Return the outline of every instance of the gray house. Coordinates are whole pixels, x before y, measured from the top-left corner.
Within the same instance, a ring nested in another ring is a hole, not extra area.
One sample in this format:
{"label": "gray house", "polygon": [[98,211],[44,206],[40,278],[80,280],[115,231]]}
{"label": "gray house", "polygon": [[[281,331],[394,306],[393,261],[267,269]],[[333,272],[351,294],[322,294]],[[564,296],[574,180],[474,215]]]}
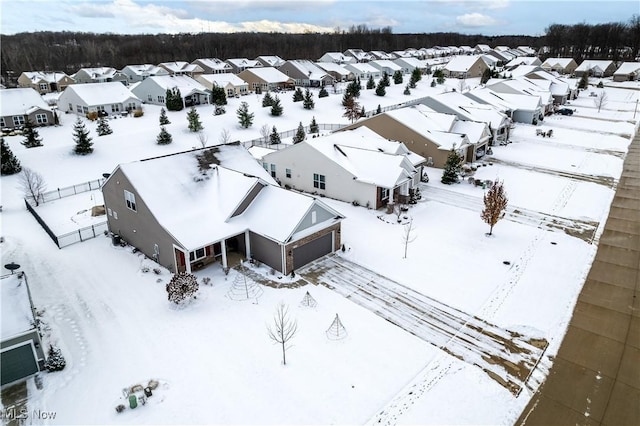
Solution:
{"label": "gray house", "polygon": [[54,112],[46,103],[38,92],[31,88],[16,88],[14,89],[6,89],[0,90],[0,129],[8,128],[12,129],[16,128],[20,128],[25,125],[27,118],[37,126],[50,125],[54,125]]}
{"label": "gray house", "polygon": [[35,320],[35,311],[31,299],[26,276],[23,272],[4,276],[0,280],[1,325],[0,348],[0,369],[1,387],[24,380],[40,371],[44,368],[45,357],[40,337]]}
{"label": "gray house", "polygon": [[232,144],[196,150],[119,165],[105,182],[102,188],[110,231],[137,248],[149,257],[173,271],[192,271],[218,261],[223,267],[234,266],[229,257],[255,259],[284,274],[339,248],[342,215],[313,197],[289,191],[278,186],[268,172],[261,167],[242,146]]}

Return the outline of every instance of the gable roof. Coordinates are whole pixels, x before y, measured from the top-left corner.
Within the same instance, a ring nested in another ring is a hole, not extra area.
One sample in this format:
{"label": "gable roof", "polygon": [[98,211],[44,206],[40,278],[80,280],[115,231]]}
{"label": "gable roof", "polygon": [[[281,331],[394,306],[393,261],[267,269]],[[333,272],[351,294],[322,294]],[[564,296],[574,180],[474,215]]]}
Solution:
{"label": "gable roof", "polygon": [[491,105],[502,107],[506,111],[510,110],[512,111],[516,110],[535,111],[541,108],[541,99],[539,95],[514,94],[504,93],[498,93],[486,87],[484,88],[477,88],[465,93],[465,95],[474,96]]}
{"label": "gable roof", "polygon": [[56,83],[66,77],[69,78],[67,74],[63,72],[55,72],[35,71],[30,72],[23,72],[23,74],[33,82],[44,81],[51,83]]}
{"label": "gable roof", "polygon": [[73,92],[88,105],[103,105],[113,103],[119,103],[124,102],[132,98],[141,100],[120,82],[104,82],[106,83],[78,84],[68,86],[61,95],[61,98],[68,96],[68,93]]}
{"label": "gable roof", "polygon": [[576,72],[583,71],[587,71],[595,68],[601,71],[605,71],[605,70],[614,63],[610,60],[597,60],[585,59],[575,70]]}
{"label": "gable roof", "polygon": [[191,77],[183,75],[164,75],[162,76],[151,76],[143,81],[132,90],[133,92],[141,95],[146,92],[151,85],[156,85],[164,91],[175,88],[179,90],[182,97],[187,96],[196,92],[205,93],[207,88]]}
{"label": "gable roof", "polygon": [[277,67],[280,66],[285,63],[285,60],[278,56],[277,56],[271,55],[273,56],[257,56],[256,60],[264,62],[269,66],[273,67]]}
{"label": "gable roof", "polygon": [[619,67],[614,73],[614,75],[618,75],[639,74],[640,72],[640,62],[623,62]]}
{"label": "gable roof", "polygon": [[351,56],[346,55],[340,52],[327,52],[321,56],[323,57],[321,58],[329,58],[334,62],[351,62],[355,61],[355,58]]}
{"label": "gable roof", "polygon": [[373,67],[387,68],[391,71],[395,72],[396,71],[401,71],[402,67],[394,62],[394,61],[386,59],[380,59],[378,60],[373,60],[369,62]]}
{"label": "gable roof", "polygon": [[356,74],[357,73],[380,73],[381,71],[368,63],[351,63],[349,64],[345,64],[344,67],[349,70],[354,70]]}
{"label": "gable roof", "polygon": [[275,68],[271,67],[259,67],[257,68],[249,68],[245,70],[238,74],[241,77],[245,73],[249,73],[264,81],[268,83],[283,83],[293,80],[285,74]]}
{"label": "gable roof", "polygon": [[155,65],[149,64],[142,64],[140,65],[128,65],[123,68],[122,71],[127,70],[131,71],[134,74],[141,76],[166,75],[168,71],[162,68]]}
{"label": "gable roof", "polygon": [[78,73],[82,72],[87,74],[93,79],[100,79],[113,78],[117,71],[115,68],[109,67],[94,67],[92,68],[81,68]]}
{"label": "gable roof", "polygon": [[346,76],[352,73],[343,66],[334,62],[316,62],[316,65],[320,68],[327,72],[333,72],[343,76]]}
{"label": "gable roof", "polygon": [[557,65],[558,67],[565,68],[570,65],[572,61],[575,62],[572,58],[561,58],[558,57],[554,58],[548,58],[543,62],[542,66],[545,67],[554,67],[554,69]]}
{"label": "gable roof", "polygon": [[235,74],[231,73],[219,73],[217,74],[203,74],[198,76],[197,79],[199,81],[205,81],[210,84],[215,84],[222,87],[228,84],[232,84],[234,86],[243,86],[249,84]]}
{"label": "gable roof", "polygon": [[231,58],[226,60],[226,62],[238,68],[258,68],[263,67],[263,64],[259,61],[246,58]]}
{"label": "gable roof", "polygon": [[328,77],[327,73],[322,69],[312,62],[308,60],[290,60],[286,62],[292,66],[302,74],[308,77],[309,80],[321,80]]}
{"label": "gable roof", "polygon": [[202,72],[204,71],[199,65],[186,62],[187,61],[174,61],[170,62],[159,63],[159,66],[164,68],[173,73],[185,73]]}
{"label": "gable roof", "polygon": [[434,125],[435,121],[430,119],[421,113],[418,108],[408,107],[410,108],[401,108],[383,113],[396,121],[429,139],[435,144],[438,145],[438,149],[449,150],[454,147],[461,148],[468,145],[469,141],[464,134],[453,132]]}
{"label": "gable roof", "polygon": [[28,111],[35,107],[47,110],[51,110],[40,94],[32,88],[14,88],[0,90],[0,116],[6,116],[23,115],[28,114]]}
{"label": "gable roof", "polygon": [[198,58],[191,63],[201,64],[201,65],[213,70],[232,70],[231,66],[227,63],[217,58]]}
{"label": "gable roof", "polygon": [[478,103],[457,92],[449,92],[430,96],[429,98],[445,106],[456,114],[459,118],[461,117],[466,120],[483,122],[489,124],[492,128],[496,129],[508,122],[507,116],[497,110],[493,106]]}
{"label": "gable roof", "polygon": [[539,58],[531,56],[520,56],[514,58],[505,65],[507,67],[513,67],[519,65],[532,65],[541,64]]}
{"label": "gable roof", "polygon": [[480,56],[475,55],[473,56],[458,56],[454,57],[443,67],[447,70],[455,72],[468,72],[471,67],[479,60],[480,60]]}

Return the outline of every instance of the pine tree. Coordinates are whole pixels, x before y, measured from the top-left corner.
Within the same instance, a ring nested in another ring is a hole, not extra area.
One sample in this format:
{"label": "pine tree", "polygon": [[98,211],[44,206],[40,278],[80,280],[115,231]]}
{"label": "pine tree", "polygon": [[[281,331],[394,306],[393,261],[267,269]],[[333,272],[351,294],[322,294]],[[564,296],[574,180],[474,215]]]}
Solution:
{"label": "pine tree", "polygon": [[413,69],[410,80],[414,82],[414,84],[418,84],[416,83],[421,80],[422,76],[422,73],[420,69],[416,67],[416,68]]}
{"label": "pine tree", "polygon": [[165,126],[161,126],[161,130],[156,139],[157,143],[161,145],[164,145],[172,143],[172,135],[166,130]]}
{"label": "pine tree", "polygon": [[378,96],[385,96],[386,94],[386,90],[382,80],[381,80],[376,88],[375,93]]}
{"label": "pine tree", "polygon": [[300,122],[298,127],[296,133],[293,138],[293,143],[296,144],[301,142],[305,140],[306,135],[302,123]]}
{"label": "pine tree", "polygon": [[167,89],[165,102],[167,110],[174,111],[179,111],[183,109],[184,105],[180,90],[176,86],[172,89]]}
{"label": "pine tree", "polygon": [[393,78],[394,84],[402,84],[403,82],[403,76],[400,70],[396,70],[393,75]]}
{"label": "pine tree", "polygon": [[262,107],[270,107],[273,105],[274,101],[273,97],[271,96],[270,92],[266,92],[263,97],[262,102]]}
{"label": "pine tree", "polygon": [[365,107],[363,105],[360,111],[360,117],[365,117],[366,115]]}
{"label": "pine tree", "polygon": [[481,214],[482,219],[490,226],[490,231],[488,235],[492,235],[493,228],[500,219],[504,217],[504,211],[508,203],[508,199],[502,182],[495,181],[483,197],[484,204],[484,208]]}
{"label": "pine tree", "polygon": [[366,89],[370,90],[374,88],[375,88],[375,82],[373,76],[374,75],[370,75],[368,80],[366,84]]}
{"label": "pine tree", "polygon": [[271,107],[271,111],[270,111],[272,116],[281,116],[283,112],[283,108],[281,104],[278,96],[276,95],[274,99],[273,104]]}
{"label": "pine tree", "polygon": [[243,128],[248,128],[253,125],[254,114],[249,112],[249,106],[247,102],[243,101],[240,105],[236,112],[238,117],[239,123]]}
{"label": "pine tree", "polygon": [[390,78],[387,72],[383,72],[383,75],[379,83],[379,86],[381,82],[383,86],[384,87],[389,87],[390,85]]}
{"label": "pine tree", "polygon": [[18,173],[22,170],[19,160],[15,157],[7,143],[5,141],[3,137],[0,137],[1,147],[1,157],[0,161],[1,167],[1,175],[9,175],[13,174]]}
{"label": "pine tree", "polygon": [[294,91],[293,98],[293,102],[299,102],[303,100],[304,98],[303,92],[302,91],[300,87],[299,87]]}
{"label": "pine tree", "polygon": [[410,95],[411,93],[409,86],[410,85],[406,85],[405,88],[404,92],[402,93],[405,95]]}
{"label": "pine tree", "polygon": [[227,103],[227,99],[226,94],[224,88],[214,85],[211,90],[211,103],[215,105],[226,105]]}
{"label": "pine tree", "polygon": [[159,124],[162,126],[167,125],[171,123],[167,116],[165,108],[161,108],[161,110],[159,120]]}
{"label": "pine tree", "polygon": [[347,85],[347,87],[345,91],[345,96],[350,97],[358,98],[360,95],[361,86],[360,85],[360,80],[358,79],[353,81]]}
{"label": "pine tree", "polygon": [[431,87],[435,87],[436,85],[436,80],[432,80],[432,82],[430,84]]}
{"label": "pine tree", "polygon": [[198,132],[202,130],[203,130],[203,126],[200,120],[199,114],[194,106],[192,106],[187,114],[188,126],[188,127],[191,132]]}
{"label": "pine tree", "polygon": [[461,171],[462,165],[462,159],[455,148],[455,144],[451,149],[448,156],[444,166],[443,174],[441,179],[441,183],[446,184],[450,184],[459,182],[459,175]]}
{"label": "pine tree", "polygon": [[89,154],[93,152],[92,142],[92,138],[89,137],[89,131],[85,127],[84,123],[80,117],[78,117],[75,122],[74,127],[73,138],[76,145],[74,149],[74,153],[80,155],[85,155]]}
{"label": "pine tree", "polygon": [[304,96],[303,105],[304,109],[305,109],[309,110],[314,108],[315,104],[313,100],[313,97],[309,89],[306,89]]}
{"label": "pine tree", "polygon": [[272,131],[270,135],[270,143],[273,144],[279,144],[281,143],[281,139],[279,134],[275,126],[273,126]]}
{"label": "pine tree", "polygon": [[113,132],[109,125],[108,121],[104,117],[100,117],[98,121],[97,128],[97,132],[98,136],[102,136],[112,134]]}
{"label": "pine tree", "polygon": [[319,133],[319,127],[315,119],[315,115],[313,118],[312,116],[312,120],[309,127],[309,132],[312,133]]}
{"label": "pine tree", "polygon": [[325,87],[322,87],[319,92],[318,94],[318,98],[322,98],[330,96],[326,89]]}
{"label": "pine tree", "polygon": [[379,103],[376,110],[376,115],[382,113],[381,105]]}
{"label": "pine tree", "polygon": [[39,147],[43,146],[42,143],[42,139],[39,134],[32,121],[27,117],[26,121],[23,128],[23,134],[25,138],[21,144],[27,148]]}

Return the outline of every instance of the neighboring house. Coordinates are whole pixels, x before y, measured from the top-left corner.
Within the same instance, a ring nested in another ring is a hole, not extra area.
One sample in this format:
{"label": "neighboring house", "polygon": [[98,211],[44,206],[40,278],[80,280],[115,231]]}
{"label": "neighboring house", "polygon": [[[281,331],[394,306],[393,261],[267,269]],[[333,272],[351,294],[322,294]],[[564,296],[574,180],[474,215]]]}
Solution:
{"label": "neighboring house", "polygon": [[529,124],[537,124],[544,119],[543,107],[540,96],[536,95],[515,94],[505,93],[498,93],[486,87],[472,89],[464,93],[464,95],[476,101],[494,106],[500,111],[506,114],[513,122],[517,122]]}
{"label": "neighboring house", "polygon": [[507,63],[516,57],[506,51],[498,51],[494,49],[486,53],[485,55],[491,56],[497,59],[498,60],[497,65],[499,67],[503,67]]}
{"label": "neighboring house", "polygon": [[537,54],[536,50],[528,46],[517,46],[517,48],[518,50],[523,52],[525,55],[532,56]]}
{"label": "neighboring house", "polygon": [[609,77],[613,75],[617,68],[614,62],[610,60],[598,60],[586,59],[574,70],[576,77],[580,78],[585,72],[589,75],[595,77]]}
{"label": "neighboring house", "polygon": [[238,145],[222,145],[118,165],[102,186],[109,230],[160,264],[175,272],[192,272],[214,262],[220,262],[223,268],[236,266],[229,261],[229,257],[253,259],[269,266],[280,273],[287,274],[311,261],[340,248],[342,215],[314,197],[280,188],[244,148]]}
{"label": "neighboring house", "polygon": [[175,76],[188,76],[194,78],[205,72],[199,65],[190,63],[183,61],[174,61],[172,62],[167,62],[161,63],[157,66],[166,70],[170,75]]}
{"label": "neighboring house", "polygon": [[405,57],[405,53],[408,57],[410,55],[408,53],[403,51],[402,54],[396,53],[389,53],[382,51],[370,51],[369,53],[373,60],[393,60],[399,57]]}
{"label": "neighboring house", "polygon": [[503,93],[530,95],[536,95],[540,97],[544,114],[550,113],[553,111],[553,107],[555,100],[550,90],[551,87],[549,81],[545,84],[540,81],[536,82],[526,77],[517,77],[519,78],[507,79],[491,79],[486,83],[486,87],[496,92]]}
{"label": "neighboring house", "polygon": [[472,78],[481,77],[485,70],[489,69],[489,67],[485,61],[479,56],[455,56],[444,66],[443,70],[445,77],[456,78]]}
{"label": "neighboring house", "polygon": [[63,72],[32,71],[34,72],[23,72],[18,79],[18,87],[23,88],[32,88],[41,94],[50,93],[61,92],[68,86],[75,83],[74,79],[73,79]]}
{"label": "neighboring house", "polygon": [[90,112],[97,112],[110,115],[122,113],[140,109],[142,104],[141,100],[128,89],[125,85],[115,82],[77,85],[79,84],[69,86],[60,96],[58,100],[58,107],[60,111],[85,115]]}
{"label": "neighboring house", "polygon": [[354,130],[336,132],[329,135],[310,139],[262,156],[263,167],[267,170],[286,187],[376,209],[393,202],[407,203],[420,180],[424,158],[411,153],[402,143],[392,142],[368,129],[363,128]]}
{"label": "neighboring house", "polygon": [[238,77],[245,81],[249,85],[249,90],[253,92],[260,91],[269,91],[293,88],[296,85],[294,79],[289,77],[285,74],[275,68],[269,67],[259,67],[246,69],[238,74]]}
{"label": "neighboring house", "polygon": [[192,78],[185,75],[168,76],[157,76],[148,78],[134,87],[131,92],[145,103],[166,106],[166,96],[167,90],[172,90],[176,87],[180,92],[183,101],[184,107],[188,108],[192,106],[206,104],[210,104],[210,95],[205,86]]}
{"label": "neighboring house", "polygon": [[45,356],[36,320],[36,314],[29,289],[25,273],[15,273],[17,274],[6,275],[0,278],[1,331],[0,336],[0,375],[2,387],[23,381],[40,371],[44,370]]}
{"label": "neighboring house", "polygon": [[395,64],[401,67],[401,72],[404,74],[409,74],[413,72],[417,68],[424,74],[427,70],[429,68],[426,61],[415,57],[408,57],[406,58],[399,58],[392,60]]}
{"label": "neighboring house", "polygon": [[564,105],[568,100],[572,100],[576,98],[578,94],[577,79],[570,81],[554,75],[536,66],[531,66],[521,65],[513,71],[514,78],[524,77],[530,82],[539,86],[545,90],[549,90],[553,97],[553,105]]}
{"label": "neighboring house", "polygon": [[326,52],[323,56],[318,59],[318,62],[330,62],[338,64],[352,63],[357,62],[356,58],[344,54],[339,52]]}
{"label": "neighboring house", "polygon": [[227,63],[217,58],[201,58],[193,61],[192,64],[199,66],[203,70],[203,74],[214,74],[233,73],[233,68]]}
{"label": "neighboring house", "polygon": [[490,69],[498,68],[499,66],[501,69],[501,64],[499,59],[497,57],[487,54],[483,54],[480,56]]}
{"label": "neighboring house", "polygon": [[367,62],[373,59],[371,55],[363,50],[361,49],[347,49],[344,53],[345,56],[350,56],[354,58],[356,62]]}
{"label": "neighboring house", "polygon": [[474,48],[473,53],[478,54],[484,54],[489,52],[490,50],[491,52],[491,48],[489,45],[485,44],[477,44]]}
{"label": "neighboring house", "polygon": [[401,66],[390,60],[371,60],[368,64],[379,70],[381,74],[388,73],[389,77],[393,76],[396,71],[402,72],[404,70]]}
{"label": "neighboring house", "polygon": [[9,129],[22,128],[28,119],[37,126],[48,125],[52,125],[55,123],[54,112],[44,100],[40,94],[31,88],[0,89],[0,129]]}
{"label": "neighboring house", "polygon": [[554,71],[561,74],[573,74],[577,67],[576,61],[572,58],[559,58],[547,58],[541,65],[542,68],[547,71]]}
{"label": "neighboring house", "polygon": [[378,69],[371,65],[367,63],[353,63],[351,64],[345,64],[343,67],[354,75],[356,79],[360,79],[364,81],[368,80],[371,76],[375,79],[382,77],[382,72]]}
{"label": "neighboring house", "polygon": [[510,69],[522,65],[529,65],[536,66],[534,65],[540,66],[542,63],[538,57],[530,56],[520,56],[513,59],[505,64],[505,68]]}
{"label": "neighboring house", "polygon": [[316,65],[330,75],[335,79],[335,81],[341,82],[354,80],[355,77],[353,73],[347,70],[344,66],[337,63],[331,62],[316,62]]}
{"label": "neighboring house", "polygon": [[259,56],[255,59],[264,66],[267,67],[272,67],[277,68],[283,65],[286,61],[280,57],[278,56]]}
{"label": "neighboring house", "polygon": [[238,74],[247,69],[256,68],[261,68],[265,66],[261,62],[257,60],[253,60],[246,58],[233,58],[225,60],[227,61],[225,62],[231,66],[231,73]]}
{"label": "neighboring house", "polygon": [[430,58],[434,58],[437,56],[437,52],[435,49],[431,48],[422,48],[418,50],[420,51],[420,57],[425,59]]}
{"label": "neighboring house", "polygon": [[507,115],[498,111],[495,107],[477,102],[457,92],[448,92],[440,94],[429,96],[420,100],[420,103],[430,108],[434,111],[443,113],[456,115],[461,120],[482,122],[488,125],[492,133],[491,144],[493,145],[498,143],[505,142],[509,139],[511,122]]}
{"label": "neighboring house", "polygon": [[113,67],[95,67],[93,68],[82,68],[72,76],[77,84],[91,83],[100,83],[116,81],[125,81],[128,79]]}
{"label": "neighboring house", "polygon": [[640,62],[623,62],[619,67],[613,74],[613,81],[619,82],[628,81],[633,81],[640,80]]}
{"label": "neighboring house", "polygon": [[289,60],[277,68],[281,72],[294,80],[296,86],[311,87],[322,87],[328,85],[332,85],[337,81],[334,77],[312,62],[308,60]]}
{"label": "neighboring house", "polygon": [[127,77],[128,84],[140,82],[151,76],[158,76],[169,75],[169,73],[166,69],[150,64],[142,64],[140,65],[128,65],[123,68],[120,72]]}
{"label": "neighboring house", "polygon": [[214,86],[224,88],[227,97],[236,97],[242,95],[247,95],[249,92],[249,87],[247,83],[236,75],[231,73],[225,73],[221,74],[204,74],[197,77],[196,80],[208,90],[212,90]]}

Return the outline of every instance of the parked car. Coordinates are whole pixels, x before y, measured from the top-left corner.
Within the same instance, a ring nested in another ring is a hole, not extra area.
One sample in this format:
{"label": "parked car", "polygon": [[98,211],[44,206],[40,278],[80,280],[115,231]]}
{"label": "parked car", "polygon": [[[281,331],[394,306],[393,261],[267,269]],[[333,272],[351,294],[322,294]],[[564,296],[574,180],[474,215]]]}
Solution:
{"label": "parked car", "polygon": [[558,109],[556,113],[563,115],[572,115],[574,111],[572,109],[566,108],[560,108],[562,109]]}

